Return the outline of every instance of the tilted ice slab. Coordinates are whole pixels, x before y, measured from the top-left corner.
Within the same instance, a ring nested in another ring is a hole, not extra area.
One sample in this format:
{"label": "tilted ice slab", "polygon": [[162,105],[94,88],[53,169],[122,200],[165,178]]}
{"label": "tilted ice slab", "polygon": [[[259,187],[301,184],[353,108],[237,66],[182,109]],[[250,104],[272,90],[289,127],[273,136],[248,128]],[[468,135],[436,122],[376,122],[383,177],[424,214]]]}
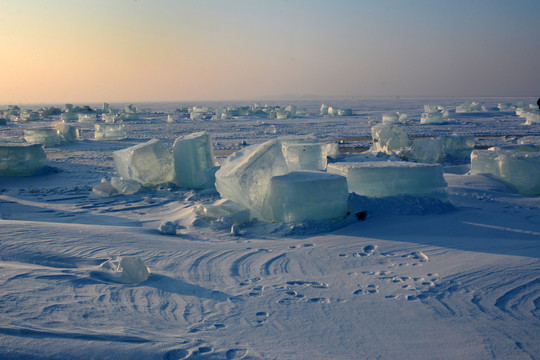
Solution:
{"label": "tilted ice slab", "polygon": [[46,147],[58,145],[62,143],[63,139],[60,133],[59,129],[51,127],[41,127],[43,128],[25,129],[24,132],[24,138],[27,143],[32,144],[40,144]]}
{"label": "tilted ice slab", "polygon": [[429,164],[394,161],[376,161],[372,162],[345,162],[328,164],[327,171],[331,173],[339,174],[345,176],[347,179],[349,190],[351,192],[370,197],[383,197],[401,195],[430,196],[441,197],[445,197],[446,193],[446,183],[443,176],[443,170],[441,166],[437,164]]}
{"label": "tilted ice slab", "polygon": [[47,163],[47,156],[41,144],[0,144],[0,174],[6,176],[30,176],[32,175],[44,167]]}
{"label": "tilted ice slab", "polygon": [[278,222],[295,222],[309,219],[314,220],[338,220],[346,217],[348,196],[347,180],[343,176],[317,171],[294,171],[284,175],[276,176],[271,178],[268,202],[270,209],[269,216],[264,220]]}
{"label": "tilted ice slab", "polygon": [[95,130],[95,140],[121,140],[126,138],[126,133],[125,129],[124,124],[120,123],[104,123],[100,124],[94,124]]}
{"label": "tilted ice slab", "polygon": [[174,172],[173,158],[171,152],[167,150],[162,141],[155,139],[149,141],[135,146],[113,152],[115,164],[118,174],[124,179],[134,180],[146,185],[155,185],[165,183],[173,180]]}
{"label": "tilted ice slab", "polygon": [[232,154],[226,159],[219,170],[215,173],[216,178],[215,185],[222,198],[231,200],[240,204],[251,210],[253,217],[257,217],[263,219],[271,218],[270,211],[268,204],[268,193],[270,182],[272,177],[286,174],[288,170],[287,164],[283,155],[281,141],[274,139],[258,145],[253,145]]}
{"label": "tilted ice slab", "polygon": [[178,186],[190,188],[207,188],[213,186],[215,179],[215,167],[217,163],[214,156],[212,147],[210,134],[206,132],[199,132],[177,138],[173,147],[174,164],[176,176],[175,181]]}
{"label": "tilted ice slab", "polygon": [[540,195],[540,153],[537,146],[535,151],[530,151],[534,148],[522,146],[522,148],[508,149],[493,148],[488,150],[476,150],[471,153],[471,174],[489,174],[503,180],[514,187],[520,194],[535,195]]}
{"label": "tilted ice slab", "polygon": [[373,141],[373,145],[371,151],[377,152],[381,152],[390,154],[392,150],[396,150],[400,148],[407,147],[409,143],[409,139],[401,127],[396,125],[386,124],[382,123],[372,127],[371,132]]}

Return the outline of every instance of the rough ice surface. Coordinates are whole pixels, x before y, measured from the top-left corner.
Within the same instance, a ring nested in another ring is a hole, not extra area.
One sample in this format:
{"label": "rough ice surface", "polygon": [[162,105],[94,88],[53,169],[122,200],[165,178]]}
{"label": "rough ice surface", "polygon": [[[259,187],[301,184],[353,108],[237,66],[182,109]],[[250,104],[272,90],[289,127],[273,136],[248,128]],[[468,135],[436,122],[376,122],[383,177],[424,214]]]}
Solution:
{"label": "rough ice surface", "polygon": [[123,179],[119,177],[112,177],[110,182],[113,187],[120,193],[125,195],[129,195],[133,194],[137,192],[141,189],[141,185],[142,184],[137,181],[125,179]]}
{"label": "rough ice surface", "polygon": [[173,147],[174,164],[176,176],[175,181],[178,186],[190,188],[207,188],[212,187],[215,180],[215,167],[217,163],[214,156],[212,146],[210,134],[206,132],[198,132],[178,138],[177,138]]}
{"label": "rough ice surface", "polygon": [[113,152],[115,166],[119,175],[124,179],[134,180],[139,182],[144,185],[155,185],[173,181],[174,169],[173,160],[171,152],[167,150],[163,142],[157,139],[152,139],[150,141],[124,149]]}
{"label": "rough ice surface", "polygon": [[61,144],[63,139],[58,129],[53,127],[40,127],[42,128],[26,129],[24,131],[24,138],[27,143],[32,144],[40,144],[44,146],[44,147],[53,146]]}
{"label": "rough ice surface", "polygon": [[372,127],[371,132],[373,141],[373,145],[370,151],[377,152],[381,152],[389,154],[394,150],[408,146],[409,140],[407,136],[401,127],[397,125],[385,124],[381,123]]}
{"label": "rough ice surface", "polygon": [[269,212],[267,195],[272,177],[286,174],[288,170],[287,164],[283,155],[281,141],[274,139],[261,144],[249,146],[231,155],[224,161],[219,170],[215,174],[216,178],[215,185],[222,198],[231,200],[240,204],[251,210],[253,217],[258,217],[264,219],[269,217],[268,210]]}
{"label": "rough ice surface", "polygon": [[103,275],[110,280],[117,282],[128,284],[138,284],[148,279],[150,273],[148,268],[140,258],[135,256],[125,256],[123,257],[115,257],[101,264],[100,266],[104,271]]}
{"label": "rough ice surface", "polygon": [[230,217],[233,223],[241,225],[248,223],[250,220],[250,211],[243,206],[230,200],[222,199],[210,204],[199,204],[194,206],[194,211],[196,215],[208,221],[214,221],[224,217]]}
{"label": "rough ice surface", "polygon": [[323,143],[309,143],[297,144],[285,143],[282,144],[283,154],[287,163],[288,168],[290,171],[303,170],[325,170],[327,163],[327,151],[328,145]]}
{"label": "rough ice surface", "polygon": [[95,130],[95,140],[121,140],[126,138],[126,133],[125,129],[124,124],[120,123],[104,123],[100,124],[94,124]]}
{"label": "rough ice surface", "polygon": [[9,176],[31,176],[44,167],[47,163],[47,156],[41,144],[0,144],[0,175]]}
{"label": "rough ice surface", "polygon": [[423,124],[439,124],[444,123],[443,113],[441,112],[436,111],[431,113],[425,112],[421,114],[421,119],[420,123]]}
{"label": "rough ice surface", "polygon": [[313,171],[294,171],[287,174],[272,177],[270,187],[268,202],[271,210],[269,216],[264,220],[278,222],[296,222],[309,219],[314,220],[338,220],[346,217],[348,195],[347,180],[343,176],[323,172]]}
{"label": "rough ice surface", "polygon": [[[471,153],[471,174],[489,174],[503,180],[515,188],[519,193],[529,195],[540,195],[540,153],[537,146],[535,151],[529,151],[533,148],[528,148],[522,147],[521,150],[501,149],[493,148],[489,150],[476,150]],[[529,149],[526,151],[522,150]]]}
{"label": "rough ice surface", "polygon": [[328,164],[327,171],[331,173],[339,174],[345,176],[347,179],[349,190],[351,192],[370,197],[384,197],[401,195],[430,196],[444,198],[446,195],[446,183],[443,176],[443,170],[441,166],[437,164],[428,164],[397,161],[375,161],[373,162],[345,162]]}

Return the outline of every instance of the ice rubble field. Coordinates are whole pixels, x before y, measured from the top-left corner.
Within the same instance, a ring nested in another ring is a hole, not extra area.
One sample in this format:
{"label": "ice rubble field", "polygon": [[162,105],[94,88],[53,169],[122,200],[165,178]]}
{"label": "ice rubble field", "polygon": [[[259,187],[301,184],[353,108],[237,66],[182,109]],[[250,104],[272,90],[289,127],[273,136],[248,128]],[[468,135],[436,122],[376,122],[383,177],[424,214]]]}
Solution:
{"label": "ice rubble field", "polygon": [[[371,144],[371,127],[381,122],[383,115],[393,112],[408,114],[403,129],[410,138],[456,134],[475,136],[477,149],[515,144],[524,135],[540,135],[540,123],[527,124],[513,109],[479,112],[456,112],[456,107],[471,99],[418,99],[414,100],[328,101],[336,109],[352,109],[353,115],[323,117],[312,115],[291,118],[243,117],[211,121],[177,117],[173,110],[182,106],[205,105],[215,108],[223,104],[136,104],[150,111],[124,121],[125,140],[95,140],[95,120],[69,123],[79,128],[80,140],[46,147],[47,167],[32,177],[0,177],[0,357],[4,359],[125,358],[166,359],[409,359],[534,359],[540,355],[540,196],[521,195],[493,176],[468,174],[469,164],[443,164],[449,203],[415,197],[357,198],[356,209],[366,213],[340,222],[322,221],[271,223],[256,221],[241,226],[233,235],[228,221],[198,222],[193,208],[220,198],[214,190],[188,190],[169,184],[143,188],[130,195],[98,197],[91,190],[102,181],[116,176],[112,152],[160,138],[170,150],[178,137],[201,131],[211,133],[213,149],[220,164],[233,151],[285,135],[313,135],[323,142],[337,142],[350,161]],[[2,143],[22,143],[27,129],[51,126],[51,121],[25,121],[0,125]],[[451,110],[443,123],[420,123],[422,119],[441,119],[424,115],[424,104],[442,105]],[[119,275],[103,270],[117,267],[121,260],[138,270],[133,284],[123,284]],[[318,114],[321,101],[282,102],[278,105],[294,104],[312,114]],[[177,235],[164,235],[157,230],[166,220],[180,223]],[[499,103],[536,102],[532,99],[481,99],[490,109]],[[149,269],[149,275],[135,262],[138,256]]]}

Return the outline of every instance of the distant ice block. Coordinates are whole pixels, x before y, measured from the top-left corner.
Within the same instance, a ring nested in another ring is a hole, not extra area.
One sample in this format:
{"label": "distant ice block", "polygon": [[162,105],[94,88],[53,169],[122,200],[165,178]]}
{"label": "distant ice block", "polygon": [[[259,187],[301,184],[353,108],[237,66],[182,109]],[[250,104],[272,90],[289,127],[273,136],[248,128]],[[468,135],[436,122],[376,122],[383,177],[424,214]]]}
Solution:
{"label": "distant ice block", "polygon": [[49,127],[40,127],[42,128],[26,129],[24,131],[24,138],[27,143],[32,144],[41,144],[45,147],[58,145],[62,143],[62,136],[57,128]]}
{"label": "distant ice block", "polygon": [[120,123],[104,123],[100,124],[94,124],[95,130],[95,140],[121,140],[126,138],[126,133],[125,129],[124,124]]}
{"label": "distant ice block", "polygon": [[371,150],[375,152],[381,152],[389,154],[394,150],[408,146],[409,140],[407,136],[401,127],[396,125],[384,124],[379,124],[371,127],[371,132],[373,141],[373,145]]}
{"label": "distant ice block", "polygon": [[328,164],[327,171],[333,173],[345,176],[347,179],[349,190],[351,192],[370,197],[384,197],[402,195],[425,196],[430,196],[444,198],[446,195],[446,183],[443,176],[443,170],[441,166],[437,164],[432,164],[416,163],[396,161],[375,161],[371,162],[341,162]]}
{"label": "distant ice block", "polygon": [[0,143],[0,174],[6,176],[31,176],[44,167],[47,163],[47,156],[41,144],[10,144]]}
{"label": "distant ice block", "polygon": [[341,116],[352,116],[353,114],[353,113],[352,109],[338,109],[338,115]]}
{"label": "distant ice block", "polygon": [[95,113],[79,113],[78,116],[78,122],[83,123],[93,123],[97,121],[97,114]]}
{"label": "distant ice block", "polygon": [[109,280],[127,284],[138,284],[148,279],[150,272],[148,268],[139,257],[133,256],[127,256],[123,257],[115,257],[107,261],[99,266],[105,271],[104,274]]}
{"label": "distant ice block", "polygon": [[292,144],[283,143],[282,146],[283,152],[289,171],[304,170],[323,170],[326,168],[327,160],[327,153],[328,145],[323,143],[310,143]]}
{"label": "distant ice block", "polygon": [[393,112],[391,113],[386,113],[382,114],[382,123],[389,124],[395,124],[399,123],[399,115],[397,112]]}
{"label": "distant ice block", "polygon": [[540,145],[540,136],[525,136],[519,139],[518,140],[518,144],[531,144]]}
{"label": "distant ice block", "polygon": [[436,111],[436,112],[429,113],[425,112],[421,114],[421,119],[420,123],[423,124],[439,124],[444,123],[443,113],[441,112]]}
{"label": "distant ice block", "polygon": [[198,216],[208,221],[214,221],[224,217],[230,217],[233,223],[241,225],[248,223],[250,220],[250,211],[243,206],[230,200],[222,199],[218,201],[210,204],[199,204],[194,206],[193,210]]}
{"label": "distant ice block", "polygon": [[331,106],[329,106],[328,109],[328,115],[334,116],[338,115],[339,111],[339,109]]}
{"label": "distant ice block", "polygon": [[119,123],[123,122],[123,121],[120,115],[116,113],[105,113],[101,115],[102,121],[106,123]]}
{"label": "distant ice block", "polygon": [[174,173],[174,166],[171,152],[167,150],[163,142],[157,139],[152,140],[135,146],[113,152],[114,161],[118,174],[124,179],[135,180],[146,186],[160,184],[172,181]]}
{"label": "distant ice block", "polygon": [[173,148],[174,164],[176,176],[175,182],[178,186],[190,188],[207,188],[213,186],[215,179],[215,170],[214,168],[217,164],[213,152],[210,135],[206,132],[199,132],[183,136],[176,139]]}
{"label": "distant ice block", "polygon": [[322,104],[320,108],[320,114],[324,116],[327,115],[328,115],[328,108],[330,107],[326,106],[328,105]]}
{"label": "distant ice block", "polygon": [[60,117],[61,121],[66,122],[70,122],[77,121],[78,119],[78,114],[73,112],[64,112],[60,114]]}
{"label": "distant ice block", "polygon": [[141,187],[141,185],[138,181],[119,178],[120,177],[112,177],[110,182],[113,187],[120,193],[126,195],[130,195],[135,193],[139,191]]}
{"label": "distant ice block", "polygon": [[498,110],[507,110],[511,108],[512,104],[510,103],[498,103],[498,106],[496,106],[500,109]]}
{"label": "distant ice block", "polygon": [[526,125],[530,125],[534,123],[540,123],[540,111],[536,110],[532,110],[525,113],[526,123]]}
{"label": "distant ice block", "polygon": [[476,102],[466,102],[456,107],[456,113],[481,112],[486,110],[482,109],[483,104]]}
{"label": "distant ice block", "polygon": [[348,197],[347,181],[344,177],[339,175],[315,171],[294,171],[287,174],[273,177],[271,179],[269,195],[270,217],[265,220],[277,222],[295,222],[309,219],[314,220],[338,220],[346,217]]}
{"label": "distant ice block", "polygon": [[282,146],[280,141],[274,139],[261,144],[249,146],[231,155],[224,161],[219,170],[215,174],[216,178],[215,185],[222,198],[231,200],[240,204],[252,211],[252,216],[264,219],[270,217],[267,199],[271,177],[282,175],[288,173],[288,167],[282,152]]}
{"label": "distant ice block", "polygon": [[437,105],[424,105],[424,112],[427,113],[435,113],[439,111],[439,106]]}
{"label": "distant ice block", "polygon": [[79,129],[71,125],[70,125],[63,123],[58,123],[54,126],[58,130],[62,140],[62,142],[70,142],[75,141],[79,139]]}
{"label": "distant ice block", "polygon": [[443,150],[443,146],[441,140],[436,138],[418,138],[413,140],[410,154],[410,158],[418,162],[425,163],[438,163],[443,161],[445,156]]}

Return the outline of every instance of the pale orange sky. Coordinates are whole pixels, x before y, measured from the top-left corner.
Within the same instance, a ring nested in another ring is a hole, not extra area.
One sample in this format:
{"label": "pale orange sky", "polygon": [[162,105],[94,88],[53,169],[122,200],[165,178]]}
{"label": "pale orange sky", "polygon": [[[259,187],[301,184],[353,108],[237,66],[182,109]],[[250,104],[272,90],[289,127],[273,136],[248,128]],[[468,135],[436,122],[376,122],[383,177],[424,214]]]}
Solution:
{"label": "pale orange sky", "polygon": [[408,1],[404,0],[382,1],[280,1],[259,1],[71,0],[0,0],[0,104],[85,102],[227,100],[252,99],[291,93],[324,96],[440,96],[540,96],[540,10],[535,1]]}

